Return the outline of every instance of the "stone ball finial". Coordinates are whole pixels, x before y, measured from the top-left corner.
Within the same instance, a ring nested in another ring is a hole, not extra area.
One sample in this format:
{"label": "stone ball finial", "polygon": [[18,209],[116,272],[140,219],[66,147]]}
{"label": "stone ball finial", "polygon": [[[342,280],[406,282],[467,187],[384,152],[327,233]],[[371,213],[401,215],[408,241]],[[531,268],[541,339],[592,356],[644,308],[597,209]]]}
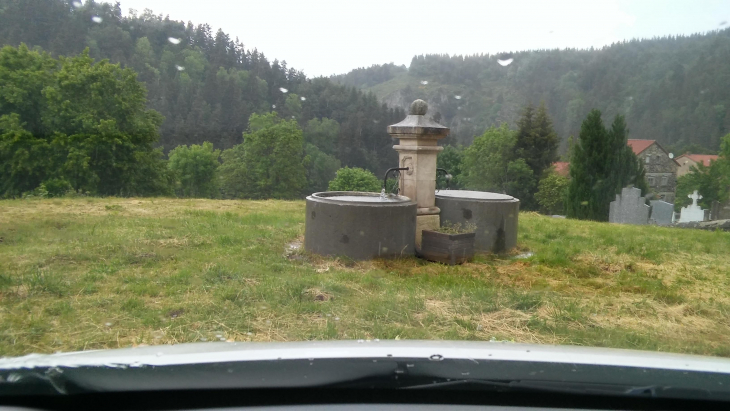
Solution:
{"label": "stone ball finial", "polygon": [[424,115],[427,113],[428,107],[427,103],[421,99],[417,99],[411,104],[410,109],[410,115]]}

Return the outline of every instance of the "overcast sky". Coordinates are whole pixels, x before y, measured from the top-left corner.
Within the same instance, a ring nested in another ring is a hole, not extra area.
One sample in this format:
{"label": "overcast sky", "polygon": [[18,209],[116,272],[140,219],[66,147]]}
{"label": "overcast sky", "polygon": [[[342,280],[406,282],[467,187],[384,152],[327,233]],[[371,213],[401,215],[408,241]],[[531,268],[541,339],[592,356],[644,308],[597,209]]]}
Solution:
{"label": "overcast sky", "polygon": [[122,10],[136,9],[140,13],[147,8],[176,20],[191,21],[195,24],[208,23],[215,31],[220,27],[234,39],[238,37],[247,49],[256,47],[270,59],[287,60],[287,65],[303,71],[309,76],[339,74],[360,67],[383,63],[409,64],[413,55],[432,53],[464,54],[493,53],[543,48],[582,48],[597,47],[625,39],[703,32],[726,27],[730,19],[730,0],[500,0],[446,0],[434,1],[366,0],[358,2],[343,0],[121,0]]}

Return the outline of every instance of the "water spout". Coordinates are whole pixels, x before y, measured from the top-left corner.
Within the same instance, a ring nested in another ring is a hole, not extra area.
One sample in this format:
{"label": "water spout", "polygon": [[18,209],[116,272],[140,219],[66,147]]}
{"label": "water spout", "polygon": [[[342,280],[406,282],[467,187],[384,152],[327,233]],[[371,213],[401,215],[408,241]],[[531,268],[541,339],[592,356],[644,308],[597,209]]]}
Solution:
{"label": "water spout", "polygon": [[399,168],[395,167],[397,168],[391,168],[386,171],[383,181],[381,193],[381,197],[385,198],[385,193],[387,182],[388,177],[391,172],[394,172],[407,171],[410,169],[407,167],[403,168]]}

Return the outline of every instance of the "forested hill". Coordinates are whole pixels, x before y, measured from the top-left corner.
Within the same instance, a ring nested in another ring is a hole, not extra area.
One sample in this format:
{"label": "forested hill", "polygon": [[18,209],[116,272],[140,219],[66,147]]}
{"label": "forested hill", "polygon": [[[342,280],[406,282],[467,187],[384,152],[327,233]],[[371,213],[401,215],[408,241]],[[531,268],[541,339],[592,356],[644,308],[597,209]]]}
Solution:
{"label": "forested hill", "polygon": [[[529,102],[536,104],[544,100],[564,145],[570,135],[578,135],[581,122],[592,108],[600,109],[608,120],[618,113],[625,114],[630,130],[630,139],[655,139],[665,146],[677,148],[693,143],[717,151],[721,137],[730,131],[730,28],[700,35],[669,37],[624,42],[600,49],[582,50],[542,50],[495,55],[461,56],[427,55],[414,57],[408,69],[390,64],[355,70],[346,74],[333,77],[335,81],[375,92],[382,101],[403,108],[415,98],[423,98],[431,104],[432,110],[430,114],[441,118],[441,122],[451,127],[459,142],[468,143],[488,126],[506,122],[513,126],[523,105]],[[500,58],[505,64],[511,57],[513,62],[505,66],[498,63]]]}
{"label": "forested hill", "polygon": [[83,4],[69,0],[0,0],[0,46],[26,44],[30,47],[39,47],[53,55],[76,55],[89,48],[91,58],[108,60],[134,69],[148,90],[149,107],[158,111],[166,118],[160,131],[162,145],[167,151],[181,144],[212,142],[216,148],[227,149],[240,142],[250,114],[275,111],[283,118],[295,118],[304,129],[310,119],[329,118],[339,123],[326,122],[337,134],[335,147],[321,147],[323,151],[333,153],[343,165],[363,167],[378,172],[395,164],[397,159],[385,127],[401,120],[406,115],[402,109],[391,109],[379,102],[376,97],[349,86],[339,85],[325,78],[308,79],[303,73],[287,66],[285,61],[269,61],[261,51],[245,49],[244,44],[221,31],[214,32],[208,25],[195,26],[146,11],[138,15],[123,16],[120,4],[112,5],[87,0]]}

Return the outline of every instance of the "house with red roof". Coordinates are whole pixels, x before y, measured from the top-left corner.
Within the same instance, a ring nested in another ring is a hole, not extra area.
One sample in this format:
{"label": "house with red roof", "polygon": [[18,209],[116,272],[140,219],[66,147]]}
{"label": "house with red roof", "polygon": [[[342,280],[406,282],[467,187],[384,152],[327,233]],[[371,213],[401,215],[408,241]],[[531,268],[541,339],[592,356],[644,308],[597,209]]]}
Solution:
{"label": "house with red roof", "polygon": [[680,165],[677,171],[677,177],[684,175],[692,171],[697,164],[701,164],[709,168],[711,162],[718,160],[718,155],[690,154],[684,154],[675,158],[676,162]]}
{"label": "house with red roof", "polygon": [[[680,166],[670,155],[665,149],[660,146],[656,140],[629,139],[627,143],[632,149],[642,163],[644,164],[646,179],[650,189],[660,198],[668,202],[673,202],[675,198],[677,171]],[[569,177],[569,163],[565,162],[558,162],[553,163],[556,173]]]}

